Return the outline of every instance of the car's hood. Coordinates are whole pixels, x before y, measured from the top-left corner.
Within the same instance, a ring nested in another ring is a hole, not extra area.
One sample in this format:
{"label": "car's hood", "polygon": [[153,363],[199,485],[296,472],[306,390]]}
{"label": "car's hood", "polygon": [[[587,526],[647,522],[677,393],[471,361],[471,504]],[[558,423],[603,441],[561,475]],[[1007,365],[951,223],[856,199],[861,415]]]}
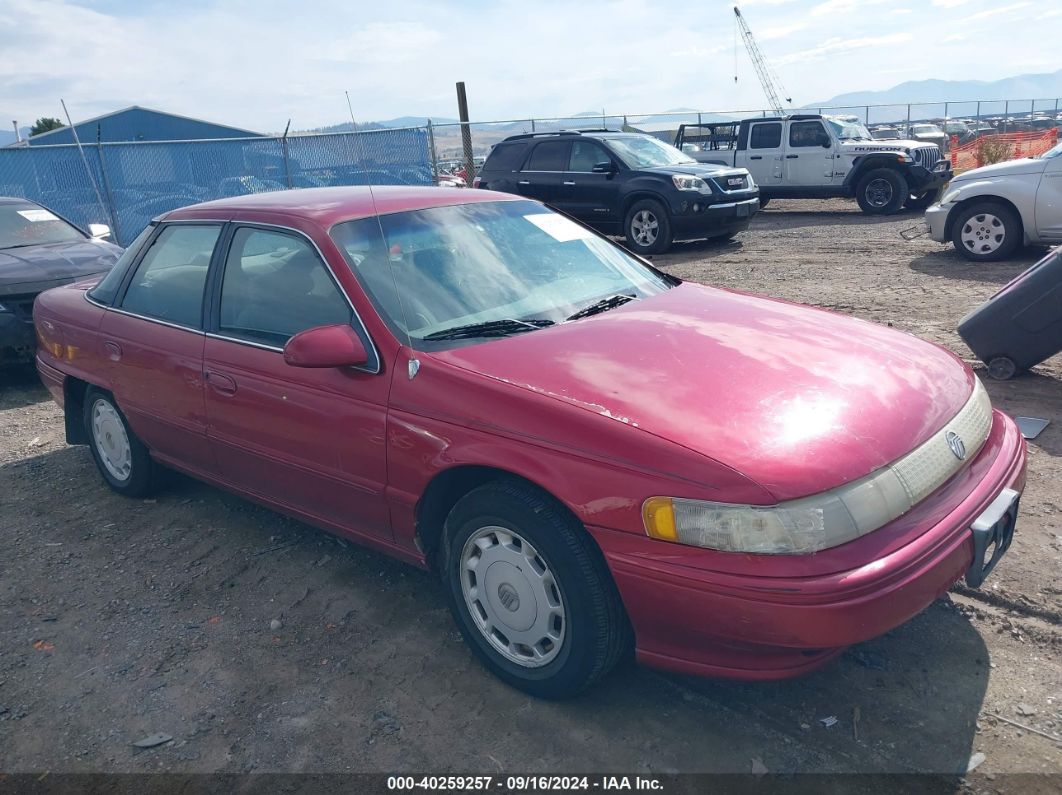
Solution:
{"label": "car's hood", "polygon": [[1003,162],[972,169],[956,176],[952,181],[952,185],[962,182],[967,182],[982,179],[988,179],[1001,176],[1015,176],[1029,174],[1038,174],[1044,171],[1047,161],[1039,158],[1024,158]]}
{"label": "car's hood", "polygon": [[735,469],[763,486],[779,501],[820,492],[861,477],[903,456],[936,432],[959,411],[971,394],[974,375],[955,357],[937,346],[887,328],[808,307],[685,283],[665,293],[593,317],[529,333],[432,354],[446,362],[579,407],[695,450]]}
{"label": "car's hood", "polygon": [[743,174],[746,169],[709,163],[692,162],[694,163],[669,166],[662,166],[638,170],[665,175],[689,174],[702,177],[718,177],[730,174]]}
{"label": "car's hood", "polygon": [[12,294],[28,292],[59,283],[69,282],[84,276],[109,270],[123,250],[107,242],[95,240],[84,240],[66,243],[52,244],[0,250],[0,294]]}

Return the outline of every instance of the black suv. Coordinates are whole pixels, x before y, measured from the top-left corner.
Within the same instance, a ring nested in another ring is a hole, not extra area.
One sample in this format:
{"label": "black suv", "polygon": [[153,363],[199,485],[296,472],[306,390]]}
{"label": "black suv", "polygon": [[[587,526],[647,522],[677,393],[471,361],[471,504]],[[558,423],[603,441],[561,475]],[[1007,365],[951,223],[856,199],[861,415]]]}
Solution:
{"label": "black suv", "polygon": [[677,149],[648,135],[605,130],[587,130],[515,135],[499,143],[492,150],[474,183],[476,187],[518,194],[538,200],[606,234],[625,236],[629,248],[640,255],[664,252],[674,239],[729,238],[746,228],[759,207],[759,191],[746,169],[698,163]]}

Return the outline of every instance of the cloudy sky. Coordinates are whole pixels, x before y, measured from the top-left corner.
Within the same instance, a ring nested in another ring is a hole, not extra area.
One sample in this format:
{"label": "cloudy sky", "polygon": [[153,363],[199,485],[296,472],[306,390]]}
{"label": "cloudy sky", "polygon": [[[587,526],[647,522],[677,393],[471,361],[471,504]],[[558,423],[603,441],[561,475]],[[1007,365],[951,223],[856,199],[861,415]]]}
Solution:
{"label": "cloudy sky", "polygon": [[[679,107],[726,110],[763,107],[762,93],[743,48],[738,50],[735,84],[735,28],[730,3],[722,0],[510,0],[301,0],[3,0],[0,14],[0,119],[30,123],[41,115],[61,116],[60,96],[77,120],[136,104],[268,132],[282,129],[290,116],[294,130],[341,122],[348,116],[343,91],[349,90],[358,121],[409,115],[456,116],[454,81],[466,80],[473,120],[568,114],[588,110],[635,114]],[[993,80],[1022,73],[1054,71],[1061,66],[1062,12],[1055,0],[744,0],[740,4],[761,46],[796,103],[821,101],[846,91],[887,88],[903,81],[927,78]]]}

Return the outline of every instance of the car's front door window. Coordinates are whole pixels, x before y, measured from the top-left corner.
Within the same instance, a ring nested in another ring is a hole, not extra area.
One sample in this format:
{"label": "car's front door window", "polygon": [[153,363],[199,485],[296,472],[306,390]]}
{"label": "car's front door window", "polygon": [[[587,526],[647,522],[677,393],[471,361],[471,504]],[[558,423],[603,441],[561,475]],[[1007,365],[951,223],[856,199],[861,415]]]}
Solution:
{"label": "car's front door window", "polygon": [[203,293],[209,266],[221,229],[220,225],[174,224],[166,227],[159,233],[144,256],[125,294],[120,308],[129,312],[179,325],[199,329],[202,324]]}
{"label": "car's front door window", "polygon": [[349,324],[352,320],[352,309],[318,255],[307,241],[299,236],[283,232],[243,226],[235,232],[226,260],[221,290],[218,330],[220,334],[270,346],[283,347],[290,337],[304,330],[322,325]]}

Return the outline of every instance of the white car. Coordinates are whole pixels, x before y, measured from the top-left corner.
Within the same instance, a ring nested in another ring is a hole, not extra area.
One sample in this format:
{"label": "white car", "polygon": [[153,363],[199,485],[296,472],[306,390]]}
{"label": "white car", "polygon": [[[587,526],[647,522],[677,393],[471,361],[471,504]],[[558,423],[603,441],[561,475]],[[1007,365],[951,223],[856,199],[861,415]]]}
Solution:
{"label": "white car", "polygon": [[930,238],[943,243],[951,241],[962,255],[973,261],[992,261],[1006,258],[1023,244],[1053,244],[1062,242],[1062,142],[1038,157],[1014,160],[974,169],[956,176],[945,189],[940,202],[929,207],[925,216]]}

